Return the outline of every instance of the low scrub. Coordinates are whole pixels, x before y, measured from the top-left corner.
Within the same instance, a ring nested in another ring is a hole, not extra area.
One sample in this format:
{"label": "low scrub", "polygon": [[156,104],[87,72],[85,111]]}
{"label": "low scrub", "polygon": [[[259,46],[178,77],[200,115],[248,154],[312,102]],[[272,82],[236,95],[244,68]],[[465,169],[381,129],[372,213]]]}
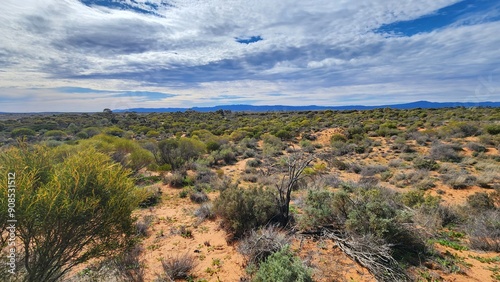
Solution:
{"label": "low scrub", "polygon": [[462,159],[461,158],[457,152],[458,148],[457,147],[452,145],[446,144],[437,143],[432,146],[430,152],[430,157],[435,160],[438,160],[448,162],[458,162]]}
{"label": "low scrub", "polygon": [[176,256],[161,260],[161,263],[163,271],[163,275],[160,275],[160,281],[172,281],[176,279],[185,279],[189,277],[191,272],[196,265],[195,262],[194,257],[186,253],[186,254]]}
{"label": "low scrub", "polygon": [[497,210],[490,210],[482,213],[471,218],[468,223],[466,228],[468,232],[469,236],[469,243],[471,248],[485,251],[489,251],[500,252],[500,212]]}
{"label": "low scrub", "polygon": [[285,233],[274,226],[268,226],[257,231],[253,230],[243,239],[241,241],[238,247],[239,252],[245,256],[249,264],[257,266],[258,265],[272,254],[282,249],[290,243],[290,238]]}
{"label": "low scrub", "polygon": [[206,203],[202,205],[194,212],[194,213],[197,218],[201,221],[203,221],[207,219],[214,219],[216,215],[215,214],[213,210],[213,205],[210,203]]}
{"label": "low scrub", "polygon": [[312,282],[311,271],[308,267],[306,267],[298,257],[295,257],[288,247],[286,247],[268,257],[266,261],[261,264],[253,280],[256,282],[287,282],[291,281],[300,282]]}
{"label": "low scrub", "polygon": [[279,212],[274,194],[269,190],[258,187],[254,187],[247,189],[243,189],[233,186],[222,191],[219,197],[214,204],[215,213],[222,218],[222,226],[236,238],[240,237],[250,230],[267,224],[276,219]]}
{"label": "low scrub", "polygon": [[469,174],[468,172],[462,170],[460,171],[451,171],[441,176],[443,182],[451,187],[451,188],[456,189],[462,189],[475,185],[477,180],[475,176]]}
{"label": "low scrub", "polygon": [[197,191],[190,194],[190,199],[192,202],[199,203],[203,203],[209,200],[209,199],[206,193],[202,191]]}
{"label": "low scrub", "polygon": [[315,229],[321,226],[333,223],[335,216],[333,203],[334,195],[333,193],[326,190],[309,190],[304,204],[303,213],[298,220],[298,226],[302,229]]}
{"label": "low scrub", "polygon": [[170,175],[165,177],[164,181],[164,184],[167,184],[174,188],[180,188],[184,186],[185,186],[185,175],[182,173],[177,171],[175,172],[174,172]]}

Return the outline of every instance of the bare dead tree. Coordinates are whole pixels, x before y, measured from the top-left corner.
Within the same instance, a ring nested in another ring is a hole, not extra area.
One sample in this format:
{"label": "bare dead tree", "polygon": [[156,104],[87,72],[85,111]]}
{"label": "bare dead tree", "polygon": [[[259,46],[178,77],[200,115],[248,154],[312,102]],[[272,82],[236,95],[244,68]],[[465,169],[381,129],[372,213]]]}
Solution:
{"label": "bare dead tree", "polygon": [[278,193],[277,198],[279,208],[280,216],[280,222],[284,227],[289,221],[289,209],[291,198],[291,193],[292,191],[299,181],[305,177],[303,174],[304,171],[314,159],[314,156],[306,156],[302,153],[296,153],[288,156],[286,163],[287,171],[279,183],[275,184]]}

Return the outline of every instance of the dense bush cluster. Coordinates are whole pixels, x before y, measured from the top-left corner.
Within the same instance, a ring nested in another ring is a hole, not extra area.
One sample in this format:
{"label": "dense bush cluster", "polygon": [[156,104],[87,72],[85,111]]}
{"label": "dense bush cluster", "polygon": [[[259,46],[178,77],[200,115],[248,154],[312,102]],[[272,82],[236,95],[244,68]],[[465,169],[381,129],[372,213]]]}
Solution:
{"label": "dense bush cluster", "polygon": [[231,187],[221,191],[219,198],[214,202],[214,208],[217,215],[223,219],[223,226],[236,238],[240,237],[251,230],[271,223],[276,220],[279,213],[274,194],[269,190],[258,187],[253,187],[248,189],[244,189],[237,187]]}

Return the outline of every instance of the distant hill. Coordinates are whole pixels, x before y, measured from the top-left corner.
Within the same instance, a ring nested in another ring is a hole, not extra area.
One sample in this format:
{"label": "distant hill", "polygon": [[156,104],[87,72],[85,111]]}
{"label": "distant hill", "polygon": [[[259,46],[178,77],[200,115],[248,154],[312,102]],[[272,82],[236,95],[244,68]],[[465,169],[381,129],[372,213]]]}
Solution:
{"label": "distant hill", "polygon": [[115,112],[136,112],[140,113],[155,112],[183,112],[189,110],[200,112],[211,112],[219,110],[228,110],[238,112],[264,112],[287,111],[310,111],[333,110],[367,110],[381,108],[406,109],[425,108],[423,109],[436,108],[463,107],[500,107],[500,102],[467,102],[463,103],[459,102],[441,102],[418,101],[409,103],[388,105],[370,106],[357,105],[345,106],[318,106],[314,105],[304,106],[267,105],[262,106],[244,105],[225,105],[209,107],[177,108],[142,108],[120,109],[112,110]]}

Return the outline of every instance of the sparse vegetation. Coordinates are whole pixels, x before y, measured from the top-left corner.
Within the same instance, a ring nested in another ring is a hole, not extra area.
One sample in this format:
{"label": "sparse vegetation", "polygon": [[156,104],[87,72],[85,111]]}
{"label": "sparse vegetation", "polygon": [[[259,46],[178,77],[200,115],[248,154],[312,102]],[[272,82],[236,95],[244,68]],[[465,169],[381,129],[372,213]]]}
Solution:
{"label": "sparse vegetation", "polygon": [[[161,261],[163,269],[156,281],[183,279],[201,282],[208,274],[215,279],[231,265],[230,258],[209,257],[215,250],[222,251],[222,247],[205,239],[203,234],[225,234],[246,260],[248,275],[255,281],[302,281],[321,280],[321,260],[340,250],[358,262],[378,280],[404,281],[419,275],[418,279],[438,280],[440,274],[452,275],[463,272],[470,266],[453,251],[499,251],[500,156],[498,108],[450,109],[433,109],[345,111],[262,113],[220,111],[209,113],[192,111],[173,113],[118,113],[37,115],[3,119],[0,123],[1,169],[13,167],[20,172],[19,187],[32,187],[17,195],[24,202],[19,207],[19,217],[29,218],[19,230],[31,230],[34,239],[21,232],[19,238],[27,242],[29,272],[22,261],[20,275],[48,281],[53,278],[66,281],[74,259],[81,263],[92,256],[77,259],[94,249],[97,259],[86,266],[79,276],[94,282],[101,274],[104,280],[142,281],[145,271],[151,274],[140,259],[143,247],[149,251],[163,250],[165,244],[172,244],[174,251],[170,257]],[[68,254],[72,250],[60,248],[58,257],[65,263],[53,267],[44,260],[51,252],[38,253],[37,247],[56,251],[57,242],[67,242],[54,235],[66,230],[77,230],[97,220],[106,220],[112,239],[92,240],[96,245]],[[186,242],[193,242],[196,255],[185,259],[181,255]],[[107,216],[99,212],[103,205],[110,209],[111,203],[120,207]],[[167,209],[176,210],[175,215],[158,216],[158,212]],[[189,261],[195,263],[174,275],[179,265],[190,265]],[[312,241],[314,245],[303,252],[302,244]],[[73,207],[77,212],[64,214],[66,207]],[[39,231],[50,224],[52,233]],[[199,262],[208,264],[199,269],[193,266]],[[110,249],[117,252],[101,259]],[[327,244],[334,244],[339,248],[334,252]],[[45,213],[55,217],[51,221],[45,219]],[[6,234],[2,234],[2,246],[7,242]],[[54,276],[44,276],[50,267]],[[307,260],[311,268],[305,267],[301,259]],[[137,220],[129,216],[134,208]],[[124,191],[133,196],[134,201],[127,198]],[[131,243],[124,248],[126,237]],[[108,189],[113,180],[118,184]],[[62,221],[72,219],[74,225]],[[222,229],[212,226],[220,222]]]}
{"label": "sparse vegetation", "polygon": [[284,247],[284,248],[268,257],[261,265],[254,278],[253,281],[258,282],[285,282],[290,281],[305,282],[312,281],[311,272],[308,268],[304,266],[300,259],[294,256],[291,252],[288,247]]}
{"label": "sparse vegetation", "polygon": [[163,269],[163,274],[158,277],[161,281],[171,281],[177,279],[184,279],[188,278],[191,272],[196,265],[194,258],[190,255],[188,253],[164,259],[161,260],[161,264]]}

